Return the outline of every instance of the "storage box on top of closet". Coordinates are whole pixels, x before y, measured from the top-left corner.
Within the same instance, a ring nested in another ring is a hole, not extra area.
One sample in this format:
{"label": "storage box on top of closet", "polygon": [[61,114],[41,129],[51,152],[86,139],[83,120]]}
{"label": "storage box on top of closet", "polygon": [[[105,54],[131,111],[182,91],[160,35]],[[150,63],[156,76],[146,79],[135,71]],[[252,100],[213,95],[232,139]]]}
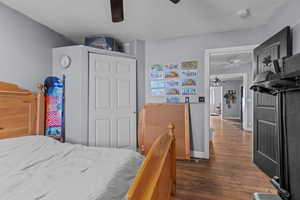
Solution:
{"label": "storage box on top of closet", "polygon": [[53,75],[60,77],[65,76],[65,132],[66,142],[84,144],[94,146],[125,148],[136,149],[137,144],[136,133],[136,58],[127,54],[88,47],[79,45],[81,46],[76,46],[62,47],[53,49]]}

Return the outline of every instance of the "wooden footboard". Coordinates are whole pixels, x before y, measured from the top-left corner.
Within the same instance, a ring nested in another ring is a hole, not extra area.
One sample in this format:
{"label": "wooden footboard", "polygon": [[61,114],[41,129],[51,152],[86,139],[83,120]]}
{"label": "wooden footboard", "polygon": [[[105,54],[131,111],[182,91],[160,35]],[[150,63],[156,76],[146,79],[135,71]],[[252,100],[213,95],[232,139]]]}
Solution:
{"label": "wooden footboard", "polygon": [[168,133],[165,134],[156,139],[147,155],[132,184],[128,192],[127,196],[128,200],[167,200],[171,199],[171,195],[174,195],[176,190],[176,153],[175,146],[174,125],[170,124],[168,127],[169,129]]}

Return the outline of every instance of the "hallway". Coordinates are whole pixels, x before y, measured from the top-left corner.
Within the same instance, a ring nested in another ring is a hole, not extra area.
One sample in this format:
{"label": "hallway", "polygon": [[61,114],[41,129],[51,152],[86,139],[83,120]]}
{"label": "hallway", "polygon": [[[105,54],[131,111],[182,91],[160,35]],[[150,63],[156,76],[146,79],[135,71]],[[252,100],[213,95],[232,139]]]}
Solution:
{"label": "hallway", "polygon": [[199,160],[199,162],[193,161],[189,162],[179,161],[177,163],[177,194],[175,199],[186,200],[251,200],[251,197],[254,192],[259,192],[274,193],[275,191],[269,181],[271,179],[263,174],[252,162],[252,133],[241,131],[238,127],[233,124],[237,122],[226,120],[222,120],[217,116],[213,116],[211,119],[211,126],[214,130],[214,135],[210,150],[210,160]]}

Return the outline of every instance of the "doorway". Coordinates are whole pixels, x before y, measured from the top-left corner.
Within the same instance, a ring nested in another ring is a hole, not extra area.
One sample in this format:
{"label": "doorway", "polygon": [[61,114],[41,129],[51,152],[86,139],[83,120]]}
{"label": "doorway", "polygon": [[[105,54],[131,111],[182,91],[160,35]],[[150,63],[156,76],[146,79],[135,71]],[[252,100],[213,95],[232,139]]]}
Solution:
{"label": "doorway", "polygon": [[246,111],[245,100],[243,95],[244,91],[244,88],[248,88],[248,73],[233,73],[231,74],[218,74],[210,75],[210,116],[220,117],[221,120],[230,120],[235,122],[235,126],[238,126],[242,131],[247,125],[247,120],[242,120],[245,118],[247,119],[248,111]]}
{"label": "doorway", "polygon": [[221,116],[222,114],[222,106],[223,108],[222,102],[223,104],[222,97],[222,90],[223,90],[222,86],[210,86],[210,116]]}
{"label": "doorway", "polygon": [[[224,112],[221,111],[220,118],[230,118],[225,111],[225,116],[224,111],[225,106],[231,108],[235,104],[234,106],[237,107],[237,115],[239,120],[243,119],[239,125],[242,126],[242,129],[248,131],[252,131],[252,123],[253,105],[252,93],[249,89],[252,79],[253,55],[253,51],[256,46],[242,46],[240,47],[236,47],[213,49],[209,49],[205,51],[205,93],[207,97],[207,101],[205,105],[205,127],[206,149],[209,153],[209,144],[213,137],[213,129],[210,125],[211,119],[212,119],[210,110],[211,104],[210,98],[211,94],[210,93],[213,81],[219,81],[219,83],[216,83],[218,87],[222,86],[222,102],[221,106]],[[241,83],[236,89],[224,89],[223,82],[228,82],[232,79],[236,79],[238,78]],[[244,59],[247,59],[248,68],[247,72],[242,70],[241,65],[244,61]],[[243,85],[243,98],[241,98],[240,89]],[[240,98],[240,104],[236,104],[235,99]],[[232,120],[237,117],[233,115]],[[214,69],[210,66],[215,65]]]}

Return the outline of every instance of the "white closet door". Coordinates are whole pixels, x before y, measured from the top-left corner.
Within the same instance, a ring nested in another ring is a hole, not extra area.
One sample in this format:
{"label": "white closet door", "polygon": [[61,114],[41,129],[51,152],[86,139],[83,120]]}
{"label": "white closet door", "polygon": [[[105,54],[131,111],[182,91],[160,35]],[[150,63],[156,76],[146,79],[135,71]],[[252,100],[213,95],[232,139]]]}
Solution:
{"label": "white closet door", "polygon": [[95,54],[90,54],[89,59],[90,64],[89,65],[89,145],[94,146],[108,147],[123,148],[136,149],[137,142],[136,131],[136,60],[132,59]]}

